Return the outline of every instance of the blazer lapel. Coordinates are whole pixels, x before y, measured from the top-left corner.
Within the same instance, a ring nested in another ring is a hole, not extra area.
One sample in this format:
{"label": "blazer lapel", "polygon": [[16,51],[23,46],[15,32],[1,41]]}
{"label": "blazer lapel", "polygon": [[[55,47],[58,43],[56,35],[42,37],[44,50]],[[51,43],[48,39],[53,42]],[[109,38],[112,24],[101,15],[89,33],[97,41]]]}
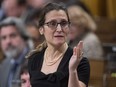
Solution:
{"label": "blazer lapel", "polygon": [[1,82],[2,87],[7,87],[4,85],[7,85],[8,77],[10,70],[11,66],[12,66],[10,62],[10,58],[6,58],[2,64],[1,73],[0,71],[2,79],[1,81],[2,83]]}

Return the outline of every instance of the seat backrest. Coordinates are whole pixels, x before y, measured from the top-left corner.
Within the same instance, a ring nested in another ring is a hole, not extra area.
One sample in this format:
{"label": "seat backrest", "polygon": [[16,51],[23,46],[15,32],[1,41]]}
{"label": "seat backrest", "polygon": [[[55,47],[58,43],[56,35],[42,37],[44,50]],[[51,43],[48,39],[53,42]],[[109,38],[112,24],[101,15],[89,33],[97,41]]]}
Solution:
{"label": "seat backrest", "polygon": [[116,53],[109,53],[107,56],[107,67],[108,71],[112,72],[116,72]]}

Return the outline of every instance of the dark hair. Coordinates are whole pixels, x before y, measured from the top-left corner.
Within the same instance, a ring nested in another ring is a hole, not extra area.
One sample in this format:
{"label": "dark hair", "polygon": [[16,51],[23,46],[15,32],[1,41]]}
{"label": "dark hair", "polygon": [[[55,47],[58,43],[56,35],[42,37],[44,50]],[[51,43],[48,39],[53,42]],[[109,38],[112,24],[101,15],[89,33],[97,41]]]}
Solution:
{"label": "dark hair", "polygon": [[47,13],[53,10],[61,10],[65,11],[66,14],[69,22],[70,22],[70,21],[69,17],[68,12],[65,5],[62,3],[57,4],[59,3],[48,3],[41,11],[41,12],[39,20],[39,25],[38,23],[39,27],[43,26],[43,25],[45,21],[45,17]]}
{"label": "dark hair", "polygon": [[3,0],[0,0],[0,9],[3,1]]}
{"label": "dark hair", "polygon": [[27,14],[26,19],[25,17],[24,21],[26,24],[31,21],[32,22],[33,21],[37,21],[39,19],[40,15],[41,9],[31,9]]}
{"label": "dark hair", "polygon": [[27,3],[27,1],[25,0],[17,0],[17,5],[21,6],[25,6]]}
{"label": "dark hair", "polygon": [[5,19],[1,22],[0,23],[0,31],[2,27],[9,26],[14,26],[18,29],[17,30],[22,38],[22,39],[26,40],[25,41],[29,39],[30,37],[28,33],[25,29],[25,25],[21,19],[19,18],[13,17],[9,17]]}
{"label": "dark hair", "polygon": [[25,23],[26,27],[27,27],[30,26],[28,27],[33,26],[38,29],[38,26],[36,22],[32,21],[33,22],[29,22]]}
{"label": "dark hair", "polygon": [[[45,21],[45,17],[47,13],[53,10],[62,10],[66,13],[69,23],[70,21],[69,17],[68,12],[64,4],[62,3],[56,4],[58,3],[48,3],[41,11],[40,17],[39,18],[39,22],[38,26],[39,28],[43,26]],[[35,50],[31,51],[26,57],[27,58],[31,58],[31,55],[35,54],[34,53],[42,51],[43,49],[47,47],[47,44],[45,40],[43,43],[37,46]]]}
{"label": "dark hair", "polygon": [[22,64],[20,74],[21,76],[23,73],[27,73],[28,71],[28,60],[27,60]]}

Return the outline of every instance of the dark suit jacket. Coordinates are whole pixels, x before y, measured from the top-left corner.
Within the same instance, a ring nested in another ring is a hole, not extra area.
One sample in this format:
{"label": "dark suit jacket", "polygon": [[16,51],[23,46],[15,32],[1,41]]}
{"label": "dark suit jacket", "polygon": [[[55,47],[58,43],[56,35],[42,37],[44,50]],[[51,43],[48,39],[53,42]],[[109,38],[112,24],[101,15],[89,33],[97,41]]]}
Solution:
{"label": "dark suit jacket", "polygon": [[[7,85],[8,81],[7,83],[8,80],[8,77],[10,70],[12,66],[12,64],[10,62],[11,59],[9,58],[8,58],[4,59],[5,60],[1,63],[0,68],[0,87],[7,87],[8,83]],[[24,62],[25,58],[24,59],[21,64],[17,67],[17,70],[14,76],[14,80],[19,80],[20,76],[20,71],[22,63]]]}
{"label": "dark suit jacket", "polygon": [[[11,58],[6,58],[1,62],[0,67],[0,87],[7,87],[8,85],[8,77],[11,69],[13,65],[11,62]],[[13,76],[13,81],[16,81],[14,82],[12,83],[15,83],[12,87],[20,87],[19,84],[20,83],[16,84],[16,82],[17,81],[20,80],[20,71],[22,66],[26,59],[25,58],[26,54],[28,53],[30,49],[29,48],[25,48],[25,49],[19,58],[20,58],[20,62],[15,73],[14,78]]]}

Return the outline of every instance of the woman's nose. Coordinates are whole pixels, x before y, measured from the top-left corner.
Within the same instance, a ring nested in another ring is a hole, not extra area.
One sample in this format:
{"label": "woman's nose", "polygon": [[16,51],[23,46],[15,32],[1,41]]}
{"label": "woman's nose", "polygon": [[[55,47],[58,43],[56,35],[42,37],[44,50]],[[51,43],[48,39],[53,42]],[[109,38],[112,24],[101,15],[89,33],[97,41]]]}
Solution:
{"label": "woman's nose", "polygon": [[60,24],[59,23],[56,29],[56,31],[62,31],[62,28]]}

